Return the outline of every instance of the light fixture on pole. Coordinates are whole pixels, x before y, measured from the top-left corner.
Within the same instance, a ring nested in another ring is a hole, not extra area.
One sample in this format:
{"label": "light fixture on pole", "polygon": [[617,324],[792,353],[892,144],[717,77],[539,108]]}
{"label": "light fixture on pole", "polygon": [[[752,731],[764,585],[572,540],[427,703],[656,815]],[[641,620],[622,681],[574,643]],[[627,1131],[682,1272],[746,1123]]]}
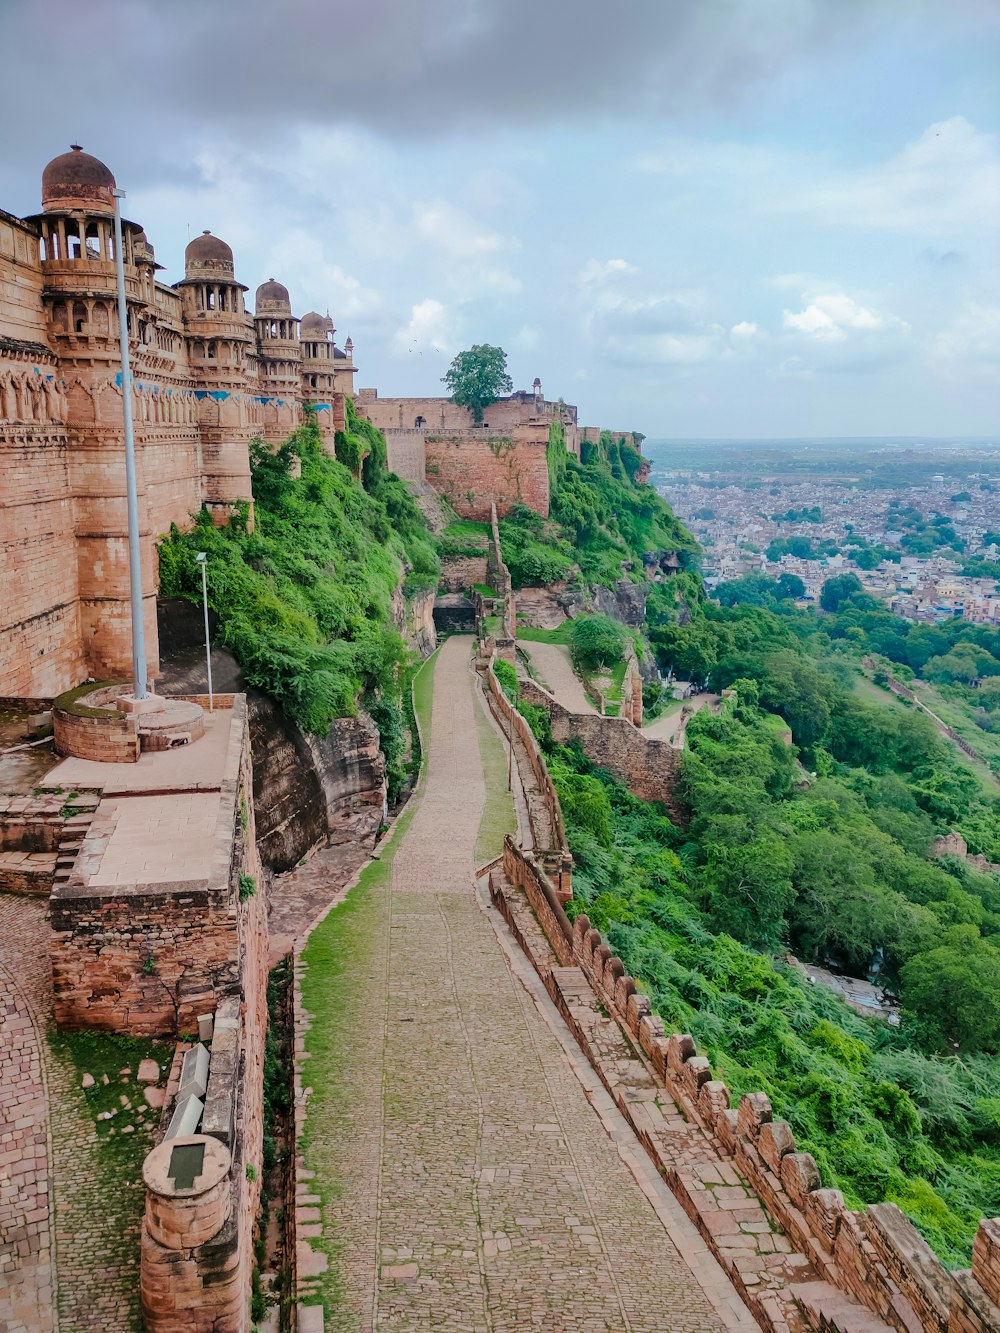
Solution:
{"label": "light fixture on pole", "polygon": [[132,405],[132,376],[130,362],[127,305],[124,270],[124,251],[120,200],[125,197],[125,192],[114,188],[114,223],[121,366],[121,381],[125,451],[132,645],[133,691],[135,700],[144,700],[147,696],[147,667],[144,638],[141,571]]}
{"label": "light fixture on pole", "polygon": [[202,581],[207,673],[209,704],[210,712],[214,711],[212,669],[207,592],[207,552],[197,552],[195,561],[200,565]]}

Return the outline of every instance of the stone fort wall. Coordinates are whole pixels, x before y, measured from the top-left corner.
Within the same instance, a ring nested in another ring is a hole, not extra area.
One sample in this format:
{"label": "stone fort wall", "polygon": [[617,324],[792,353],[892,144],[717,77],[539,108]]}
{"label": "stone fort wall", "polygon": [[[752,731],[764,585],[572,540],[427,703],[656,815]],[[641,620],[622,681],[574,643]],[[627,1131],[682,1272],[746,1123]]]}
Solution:
{"label": "stone fort wall", "polygon": [[[49,164],[43,176],[43,212],[24,220],[0,211],[0,579],[0,697],[50,699],[86,678],[128,678],[131,665],[123,414],[110,170],[76,149]],[[204,504],[223,521],[237,506],[252,507],[248,444],[256,435],[277,443],[301,423],[303,403],[312,404],[329,449],[345,421],[345,394],[352,392],[353,348],[334,346],[332,320],[314,315],[292,317],[287,290],[273,280],[258,290],[258,315],[248,313],[228,245],[206,233],[187,246],[184,279],[171,288],[158,280],[154,250],[137,222],[123,221],[146,646],[151,678],[158,674],[156,541],[175,523],[183,528]]]}

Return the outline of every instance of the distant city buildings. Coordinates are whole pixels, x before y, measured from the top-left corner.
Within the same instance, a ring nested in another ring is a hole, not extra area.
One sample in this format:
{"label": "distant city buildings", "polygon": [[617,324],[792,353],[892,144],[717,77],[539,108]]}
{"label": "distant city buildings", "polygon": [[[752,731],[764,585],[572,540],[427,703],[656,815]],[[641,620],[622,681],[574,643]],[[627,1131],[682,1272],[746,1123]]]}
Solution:
{"label": "distant city buildings", "polygon": [[[824,581],[834,575],[853,571],[869,593],[885,601],[892,611],[910,620],[935,623],[958,617],[974,623],[1000,624],[1000,581],[988,569],[984,576],[974,571],[976,562],[1000,562],[1000,548],[994,539],[1000,524],[997,502],[1000,476],[953,477],[937,474],[926,484],[893,488],[864,488],[835,479],[785,480],[778,478],[731,479],[725,472],[659,473],[653,481],[704,546],[703,571],[709,589],[752,572],[774,578],[793,573],[805,584],[804,604],[818,600]],[[956,541],[927,554],[907,552],[907,541],[912,522],[954,534]]]}

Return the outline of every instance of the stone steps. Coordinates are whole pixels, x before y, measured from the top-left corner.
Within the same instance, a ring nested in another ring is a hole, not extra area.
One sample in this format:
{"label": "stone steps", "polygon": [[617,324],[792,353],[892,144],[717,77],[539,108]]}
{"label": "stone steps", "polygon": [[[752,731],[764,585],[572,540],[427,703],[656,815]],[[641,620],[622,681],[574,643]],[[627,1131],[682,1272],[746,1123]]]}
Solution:
{"label": "stone steps", "polygon": [[855,1302],[846,1294],[824,1281],[818,1281],[794,1285],[790,1289],[796,1305],[807,1320],[809,1328],[818,1333],[896,1333],[895,1329]]}

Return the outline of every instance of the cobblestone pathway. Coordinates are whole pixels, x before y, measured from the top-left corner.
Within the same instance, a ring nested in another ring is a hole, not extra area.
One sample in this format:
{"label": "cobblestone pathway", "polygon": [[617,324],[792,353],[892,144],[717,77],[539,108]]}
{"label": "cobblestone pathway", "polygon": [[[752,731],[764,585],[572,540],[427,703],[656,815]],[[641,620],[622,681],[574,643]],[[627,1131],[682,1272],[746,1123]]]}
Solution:
{"label": "cobblestone pathway", "polygon": [[304,1002],[313,1017],[303,1081],[313,1085],[306,1124],[305,1163],[313,1176],[305,1231],[330,1259],[321,1280],[329,1330],[545,1330],[549,1333],[665,1332],[706,1333],[724,1327],[701,1287],[664,1230],[591,1105],[563,1049],[511,967],[472,886],[473,853],[485,797],[466,640],[450,639],[440,651],[434,686],[434,710],[426,788],[391,866],[368,879],[315,931],[305,955]]}
{"label": "cobblestone pathway", "polygon": [[[97,1150],[97,1136],[72,1061],[51,1051],[47,1038],[51,1023],[51,983],[49,970],[47,904],[44,900],[0,894],[0,1329],[5,1333],[49,1333],[56,1325],[61,1333],[125,1333],[140,1326],[138,1311],[138,1241],[143,1205],[142,1182],[109,1178]],[[58,1308],[58,1325],[53,1316],[54,1302]],[[51,1277],[54,1255],[57,1281]]]}

